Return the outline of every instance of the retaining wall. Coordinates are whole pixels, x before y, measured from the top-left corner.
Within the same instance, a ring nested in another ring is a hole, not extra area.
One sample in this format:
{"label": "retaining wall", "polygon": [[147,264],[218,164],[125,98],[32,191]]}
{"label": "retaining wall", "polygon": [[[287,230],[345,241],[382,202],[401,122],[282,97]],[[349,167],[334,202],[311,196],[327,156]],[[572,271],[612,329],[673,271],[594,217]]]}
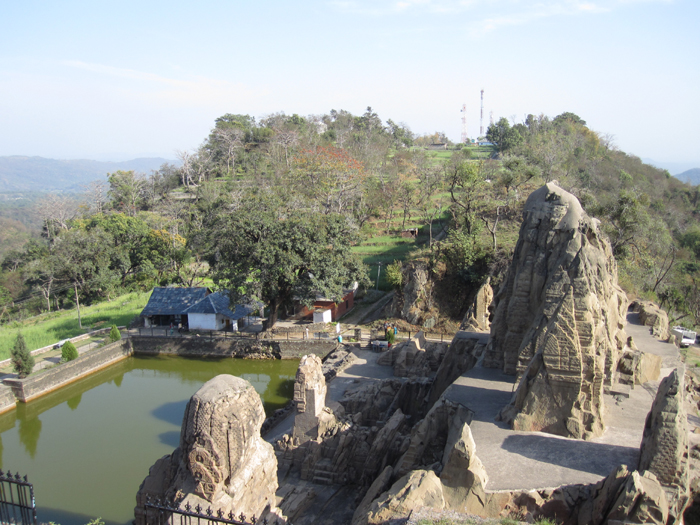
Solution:
{"label": "retaining wall", "polygon": [[175,355],[195,357],[232,357],[298,359],[307,354],[314,354],[323,358],[336,348],[338,343],[333,340],[318,341],[314,340],[298,341],[271,341],[248,339],[235,340],[231,339],[219,339],[209,340],[202,338],[147,337],[130,337],[135,355]]}
{"label": "retaining wall", "polygon": [[3,413],[12,409],[16,408],[16,399],[11,388],[7,386],[0,385],[0,413]]}
{"label": "retaining wall", "polygon": [[129,356],[133,353],[130,339],[124,339],[86,353],[74,360],[40,372],[24,379],[6,379],[2,382],[10,388],[17,400],[25,402],[47,393],[79,379]]}

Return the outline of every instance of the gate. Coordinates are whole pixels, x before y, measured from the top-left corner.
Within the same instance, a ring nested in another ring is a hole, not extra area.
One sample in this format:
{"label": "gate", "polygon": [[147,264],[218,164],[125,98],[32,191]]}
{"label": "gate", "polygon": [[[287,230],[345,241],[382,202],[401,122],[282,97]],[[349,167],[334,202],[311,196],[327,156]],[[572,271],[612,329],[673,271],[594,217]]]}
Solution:
{"label": "gate", "polygon": [[0,469],[0,524],[5,525],[37,525],[37,519],[34,493],[32,484],[27,481],[27,476],[21,477],[18,472],[13,476],[10,472],[4,473]]}

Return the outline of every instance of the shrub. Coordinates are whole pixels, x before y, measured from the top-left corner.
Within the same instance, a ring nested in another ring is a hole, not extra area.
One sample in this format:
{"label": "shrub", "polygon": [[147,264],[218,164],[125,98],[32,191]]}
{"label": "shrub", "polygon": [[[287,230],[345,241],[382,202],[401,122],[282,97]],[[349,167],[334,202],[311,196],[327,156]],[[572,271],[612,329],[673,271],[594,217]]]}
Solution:
{"label": "shrub", "polygon": [[28,376],[33,370],[35,362],[34,358],[28,349],[23,336],[22,336],[21,332],[18,332],[16,341],[11,351],[11,360],[15,371],[20,379]]}
{"label": "shrub", "polygon": [[396,260],[392,263],[386,266],[386,279],[393,288],[399,292],[402,288],[404,283],[403,282],[402,262]]}
{"label": "shrub", "polygon": [[394,331],[392,327],[391,327],[387,330],[386,335],[386,339],[389,344],[393,345],[395,341],[395,335]]}
{"label": "shrub", "polygon": [[75,359],[79,356],[78,352],[75,346],[72,342],[68,341],[62,346],[62,360],[66,362],[71,361]]}
{"label": "shrub", "polygon": [[111,342],[115,342],[119,340],[121,340],[121,334],[116,325],[114,324],[113,324],[110,331],[109,336],[109,338]]}

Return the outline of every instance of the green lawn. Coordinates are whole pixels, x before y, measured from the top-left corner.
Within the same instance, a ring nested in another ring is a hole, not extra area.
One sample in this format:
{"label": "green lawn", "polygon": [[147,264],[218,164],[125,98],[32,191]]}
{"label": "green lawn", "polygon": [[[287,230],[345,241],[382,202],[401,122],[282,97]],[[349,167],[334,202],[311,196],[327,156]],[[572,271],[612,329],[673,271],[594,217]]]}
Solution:
{"label": "green lawn", "polygon": [[30,350],[34,350],[57,342],[64,339],[71,338],[90,331],[111,326],[113,324],[120,326],[129,324],[134,317],[139,314],[148,301],[151,291],[128,294],[118,297],[111,301],[81,308],[81,313],[83,329],[78,328],[77,310],[54,312],[34,317],[21,322],[13,322],[0,328],[0,361],[9,358],[11,349],[14,344],[18,332],[21,331]]}

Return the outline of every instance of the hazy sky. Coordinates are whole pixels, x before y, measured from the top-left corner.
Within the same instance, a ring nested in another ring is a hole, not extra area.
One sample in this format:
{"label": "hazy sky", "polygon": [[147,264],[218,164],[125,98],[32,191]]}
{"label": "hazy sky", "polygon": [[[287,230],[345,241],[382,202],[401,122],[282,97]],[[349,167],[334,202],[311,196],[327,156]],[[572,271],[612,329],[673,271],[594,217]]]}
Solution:
{"label": "hazy sky", "polygon": [[35,155],[59,158],[125,159],[140,156],[175,157],[175,150],[192,150],[204,140],[217,116],[230,112],[258,117],[277,112],[306,115],[344,109],[359,115],[369,105],[383,118],[406,123],[416,133],[443,131],[453,140],[461,139],[461,106],[466,102],[469,136],[479,134],[479,90],[485,89],[485,126],[490,113],[522,121],[528,113],[554,116],[567,110],[579,114],[595,131],[613,135],[616,146],[630,153],[659,161],[700,162],[698,128],[700,117],[700,2],[693,0],[511,0],[205,1],[63,1],[3,0],[0,11],[0,155]]}

